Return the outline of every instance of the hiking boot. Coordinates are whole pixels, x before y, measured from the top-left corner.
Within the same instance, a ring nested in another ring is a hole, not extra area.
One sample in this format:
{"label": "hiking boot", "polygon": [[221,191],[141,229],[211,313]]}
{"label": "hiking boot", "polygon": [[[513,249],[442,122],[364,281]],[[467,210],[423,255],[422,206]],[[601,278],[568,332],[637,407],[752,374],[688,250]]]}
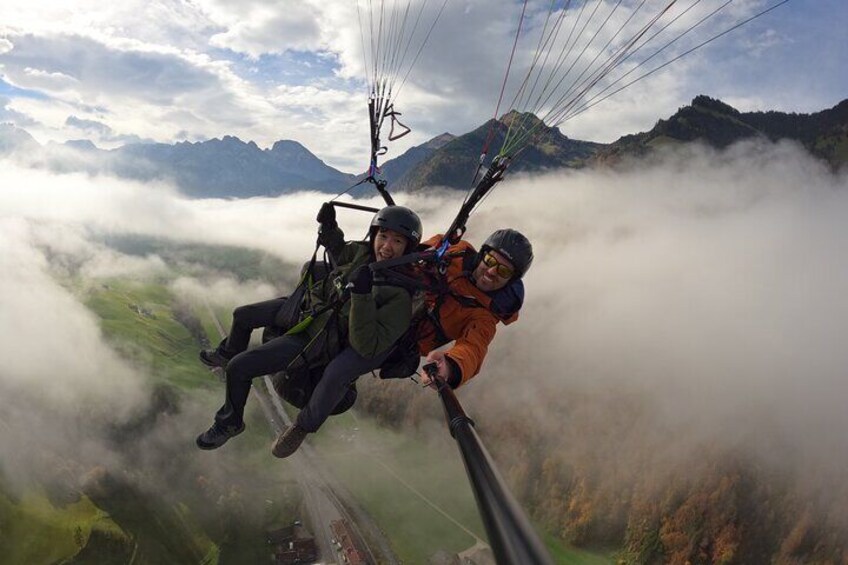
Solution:
{"label": "hiking boot", "polygon": [[275,457],[282,458],[288,457],[296,451],[303,441],[308,433],[296,424],[293,424],[281,432],[272,447],[272,453]]}
{"label": "hiking boot", "polygon": [[220,353],[219,349],[200,350],[199,357],[200,361],[205,365],[211,368],[226,368],[229,358]]}
{"label": "hiking boot", "polygon": [[216,422],[206,431],[197,437],[196,442],[198,448],[205,450],[217,449],[226,443],[229,439],[238,435],[243,432],[245,428],[244,422],[237,428],[230,428],[226,429],[222,427]]}

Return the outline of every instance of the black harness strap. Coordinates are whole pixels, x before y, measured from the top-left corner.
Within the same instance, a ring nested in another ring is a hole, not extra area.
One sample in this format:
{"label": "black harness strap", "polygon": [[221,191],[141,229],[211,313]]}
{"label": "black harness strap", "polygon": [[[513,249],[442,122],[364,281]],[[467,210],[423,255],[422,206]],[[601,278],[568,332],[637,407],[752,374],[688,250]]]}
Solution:
{"label": "black harness strap", "polygon": [[[391,126],[388,138],[390,141],[394,141],[403,137],[412,131],[411,129],[396,118],[402,114],[394,110],[393,105],[391,105],[387,114],[391,119]],[[404,130],[397,134],[393,133],[396,125],[400,126]]]}

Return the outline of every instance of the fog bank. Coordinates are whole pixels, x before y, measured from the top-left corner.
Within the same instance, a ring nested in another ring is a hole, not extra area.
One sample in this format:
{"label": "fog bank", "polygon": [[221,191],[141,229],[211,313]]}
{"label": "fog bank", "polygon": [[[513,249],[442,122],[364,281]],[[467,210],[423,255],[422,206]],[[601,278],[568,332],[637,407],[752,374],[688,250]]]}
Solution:
{"label": "fog bank", "polygon": [[[652,407],[656,435],[669,434],[682,446],[709,440],[753,447],[766,436],[778,438],[789,454],[834,471],[847,462],[848,445],[840,432],[848,427],[848,382],[843,376],[848,363],[848,305],[842,296],[848,286],[845,219],[848,215],[848,181],[845,174],[833,174],[795,145],[744,143],[720,152],[691,145],[647,162],[615,170],[560,172],[534,176],[508,176],[469,221],[468,239],[478,245],[494,229],[509,226],[525,232],[534,244],[536,259],[526,279],[527,298],[518,323],[500,330],[481,374],[460,395],[486,420],[485,402],[494,400],[555,430],[563,415],[545,410],[547,398],[634,398]],[[0,376],[0,413],[10,413],[9,403],[26,395],[40,398],[40,409],[129,411],[144,402],[148,377],[129,366],[104,342],[95,318],[55,276],[69,270],[91,278],[110,276],[146,277],[169,270],[158,256],[127,256],[98,242],[104,234],[135,234],[175,241],[240,246],[261,250],[298,265],[310,257],[316,232],[315,215],[326,195],[311,193],[244,200],[186,200],[170,188],[81,175],[57,175],[8,165],[0,171],[0,237],[2,241],[0,350],[5,360]],[[239,282],[225,275],[214,279],[177,278],[171,286],[178,295],[229,307],[274,296],[278,289],[262,281]],[[421,212],[426,234],[444,230],[458,209],[462,194],[433,191],[421,194],[395,194],[396,200]],[[365,234],[369,215],[342,209],[338,218],[351,238]],[[0,455],[8,455],[12,447],[5,433]],[[360,202],[379,207],[379,198]],[[762,449],[764,458],[780,457]]]}

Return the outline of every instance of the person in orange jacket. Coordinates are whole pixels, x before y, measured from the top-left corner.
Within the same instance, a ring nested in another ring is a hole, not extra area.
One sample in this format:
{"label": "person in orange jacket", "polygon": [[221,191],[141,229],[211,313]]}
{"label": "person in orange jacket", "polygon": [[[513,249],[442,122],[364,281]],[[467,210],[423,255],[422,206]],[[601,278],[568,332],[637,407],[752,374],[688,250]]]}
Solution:
{"label": "person in orange jacket", "polygon": [[[508,324],[517,320],[524,296],[523,278],[533,261],[532,245],[524,235],[513,229],[502,229],[496,231],[487,238],[478,253],[468,241],[461,241],[449,247],[446,254],[451,260],[445,272],[441,291],[425,293],[426,311],[420,316],[412,334],[417,340],[418,353],[426,358],[426,363],[436,363],[439,377],[454,388],[466,383],[480,371],[490,343],[495,335],[498,323]],[[429,246],[438,246],[442,239],[440,234],[424,243]],[[431,378],[424,372],[421,377],[423,385],[431,384]],[[452,341],[454,345],[446,350],[435,350]]]}

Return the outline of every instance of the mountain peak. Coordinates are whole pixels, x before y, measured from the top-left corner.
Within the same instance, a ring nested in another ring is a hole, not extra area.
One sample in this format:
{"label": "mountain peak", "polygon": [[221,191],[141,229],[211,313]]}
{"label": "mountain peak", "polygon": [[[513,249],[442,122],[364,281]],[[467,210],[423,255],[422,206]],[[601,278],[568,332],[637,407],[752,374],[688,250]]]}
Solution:
{"label": "mountain peak", "polygon": [[691,106],[695,108],[699,108],[716,111],[720,113],[732,115],[738,115],[741,113],[731,106],[725,103],[720,100],[711,98],[705,95],[698,95],[691,101]]}
{"label": "mountain peak", "polygon": [[421,146],[428,149],[437,150],[456,138],[456,136],[447,132],[445,132],[431,139]]}
{"label": "mountain peak", "polygon": [[802,114],[773,111],[742,112],[723,102],[705,95],[699,95],[692,100],[691,104],[680,108],[675,114],[666,119],[660,119],[650,131],[624,136],[595,156],[595,163],[613,164],[627,157],[631,158],[644,156],[662,147],[697,141],[716,148],[724,148],[743,139],[758,138],[775,142],[781,139],[792,139],[802,144],[812,153],[836,168],[847,161],[843,148],[844,133],[848,128],[848,101],[844,101],[830,109],[811,114]]}
{"label": "mountain peak", "polygon": [[85,151],[97,150],[96,145],[91,141],[87,139],[78,139],[74,140],[69,140],[64,142],[64,145],[73,148]]}
{"label": "mountain peak", "polygon": [[536,127],[541,124],[544,125],[542,120],[534,114],[530,112],[520,112],[513,109],[500,117],[498,121],[508,126],[512,126],[517,119],[518,123],[523,127],[528,128]]}
{"label": "mountain peak", "polygon": [[279,140],[275,142],[270,150],[273,153],[282,153],[290,155],[297,153],[310,153],[308,149],[299,142],[292,140]]}

